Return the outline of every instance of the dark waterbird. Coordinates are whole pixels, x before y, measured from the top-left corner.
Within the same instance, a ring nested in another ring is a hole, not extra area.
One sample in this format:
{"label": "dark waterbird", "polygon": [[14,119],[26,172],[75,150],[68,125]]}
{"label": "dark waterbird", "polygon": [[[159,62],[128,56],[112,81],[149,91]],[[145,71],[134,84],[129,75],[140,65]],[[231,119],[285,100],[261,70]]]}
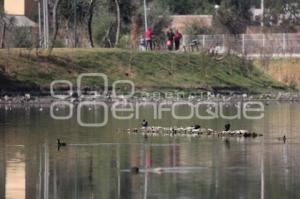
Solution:
{"label": "dark waterbird", "polygon": [[172,129],[172,136],[176,135],[177,131],[173,128]]}
{"label": "dark waterbird", "polygon": [[227,123],[229,124],[225,124],[224,129],[225,127],[225,131],[229,131],[231,127],[231,124]]}
{"label": "dark waterbird", "polygon": [[286,135],[282,136],[284,137],[279,137],[278,139],[279,141],[283,141],[285,144],[287,139]]}
{"label": "dark waterbird", "polygon": [[142,127],[143,127],[147,128],[148,126],[148,122],[145,120],[143,120],[142,123]]}
{"label": "dark waterbird", "polygon": [[196,129],[196,130],[201,128],[202,127],[198,124],[192,126],[194,127],[192,128]]}
{"label": "dark waterbird", "polygon": [[134,174],[138,174],[139,172],[139,167],[135,167],[137,166],[131,168],[131,173]]}
{"label": "dark waterbird", "polygon": [[57,138],[57,146],[58,150],[62,147],[64,147],[68,145],[64,142],[61,142],[60,139]]}

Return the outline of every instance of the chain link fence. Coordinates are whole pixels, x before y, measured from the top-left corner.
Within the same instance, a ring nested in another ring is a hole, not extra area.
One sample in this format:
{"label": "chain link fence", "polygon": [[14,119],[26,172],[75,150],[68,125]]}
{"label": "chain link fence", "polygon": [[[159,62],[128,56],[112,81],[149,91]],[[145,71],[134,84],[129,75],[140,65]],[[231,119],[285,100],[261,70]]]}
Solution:
{"label": "chain link fence", "polygon": [[186,35],[183,36],[183,45],[187,51],[195,51],[216,49],[217,48],[224,52],[232,52],[236,54],[241,55],[252,57],[266,55],[277,57],[286,56],[300,56],[300,34],[296,33],[283,33],[281,34],[252,34],[230,35],[196,35],[192,36]]}

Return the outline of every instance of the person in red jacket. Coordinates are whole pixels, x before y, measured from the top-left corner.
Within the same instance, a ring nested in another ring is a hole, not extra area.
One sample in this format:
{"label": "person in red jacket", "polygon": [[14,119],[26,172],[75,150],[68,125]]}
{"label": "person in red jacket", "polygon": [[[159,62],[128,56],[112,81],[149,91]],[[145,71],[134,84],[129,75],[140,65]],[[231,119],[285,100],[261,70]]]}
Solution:
{"label": "person in red jacket", "polygon": [[148,51],[149,47],[151,51],[152,49],[152,33],[153,35],[152,29],[153,28],[149,27],[146,32],[145,34],[146,36],[146,48]]}
{"label": "person in red jacket", "polygon": [[175,49],[175,50],[179,50],[180,46],[180,42],[182,38],[182,35],[177,29],[174,34]]}

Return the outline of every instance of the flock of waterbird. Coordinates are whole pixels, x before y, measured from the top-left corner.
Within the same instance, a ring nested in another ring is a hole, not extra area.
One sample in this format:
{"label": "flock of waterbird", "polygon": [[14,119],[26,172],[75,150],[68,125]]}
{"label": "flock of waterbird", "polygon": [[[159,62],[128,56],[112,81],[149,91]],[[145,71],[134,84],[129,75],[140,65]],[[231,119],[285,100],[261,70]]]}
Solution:
{"label": "flock of waterbird", "polygon": [[253,132],[249,132],[248,130],[231,130],[231,124],[226,124],[223,131],[216,131],[212,129],[201,128],[200,124],[196,124],[191,127],[166,127],[152,126],[148,126],[148,122],[145,120],[142,121],[142,128],[125,129],[121,131],[130,134],[143,135],[145,139],[149,137],[147,136],[161,136],[182,137],[196,137],[204,135],[208,136],[225,137],[235,137],[254,138],[263,136],[264,135]]}
{"label": "flock of waterbird", "polygon": [[[201,128],[201,126],[197,124],[192,126],[193,127],[181,128],[177,128],[171,127],[167,128],[161,127],[149,127],[147,121],[143,119],[142,123],[142,127],[140,128],[128,129],[122,131],[125,132],[129,134],[134,134],[143,135],[145,139],[148,139],[148,136],[172,136],[170,137],[179,136],[184,136],[195,137],[203,135],[208,135],[220,137],[225,137],[224,141],[226,146],[230,146],[230,142],[229,138],[231,137],[235,137],[254,138],[263,136],[262,134],[258,134],[254,132],[250,132],[246,130],[230,130],[231,128],[231,124],[229,123],[225,124],[224,129],[223,131],[215,131],[211,129],[207,129]],[[131,174],[132,174],[136,175],[140,173],[140,168],[136,166],[132,166],[130,170]],[[278,138],[279,141],[283,141],[285,144],[287,139],[286,134],[282,137]],[[161,172],[163,171],[163,168],[156,168],[156,172],[160,173]]]}

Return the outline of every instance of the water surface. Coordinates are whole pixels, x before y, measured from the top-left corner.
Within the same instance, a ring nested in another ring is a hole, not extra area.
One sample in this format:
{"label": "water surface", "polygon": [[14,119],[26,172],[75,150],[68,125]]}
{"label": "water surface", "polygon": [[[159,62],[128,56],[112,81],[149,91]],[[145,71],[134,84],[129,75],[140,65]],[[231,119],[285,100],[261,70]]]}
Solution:
{"label": "water surface", "polygon": [[[35,107],[21,106],[12,107],[1,105],[0,110],[0,198],[37,199],[57,198],[68,199],[85,198],[138,199],[145,198],[152,199],[224,198],[276,198],[280,199],[289,198],[300,198],[300,136],[298,132],[300,128],[300,104],[287,103],[281,104],[275,103],[266,107],[265,116],[262,120],[250,121],[245,119],[230,121],[234,129],[247,129],[263,134],[263,138],[251,139],[241,139],[231,138],[228,146],[223,139],[204,136],[197,138],[191,138],[149,137],[147,141],[141,136],[132,135],[125,133],[118,133],[120,129],[133,128],[140,125],[140,120],[121,121],[114,119],[109,114],[109,121],[105,127],[97,128],[83,128],[78,125],[75,117],[69,120],[59,121],[51,119],[49,110],[46,106],[41,112],[39,105]],[[152,112],[150,107],[144,107],[141,114],[141,118],[146,118],[152,125],[161,126],[188,126],[199,123],[204,127],[222,130],[226,120],[218,119],[206,121],[200,121],[196,118],[189,120],[175,120],[166,113],[162,120],[151,120]],[[95,121],[99,115],[99,110],[86,110],[82,113],[86,121]],[[56,141],[57,136],[67,142],[68,146],[57,150]],[[133,165],[141,168],[141,172],[137,176],[128,172]],[[286,144],[276,138],[285,135],[289,138]],[[185,114],[185,108],[178,111]],[[68,112],[62,108],[62,112]]]}

